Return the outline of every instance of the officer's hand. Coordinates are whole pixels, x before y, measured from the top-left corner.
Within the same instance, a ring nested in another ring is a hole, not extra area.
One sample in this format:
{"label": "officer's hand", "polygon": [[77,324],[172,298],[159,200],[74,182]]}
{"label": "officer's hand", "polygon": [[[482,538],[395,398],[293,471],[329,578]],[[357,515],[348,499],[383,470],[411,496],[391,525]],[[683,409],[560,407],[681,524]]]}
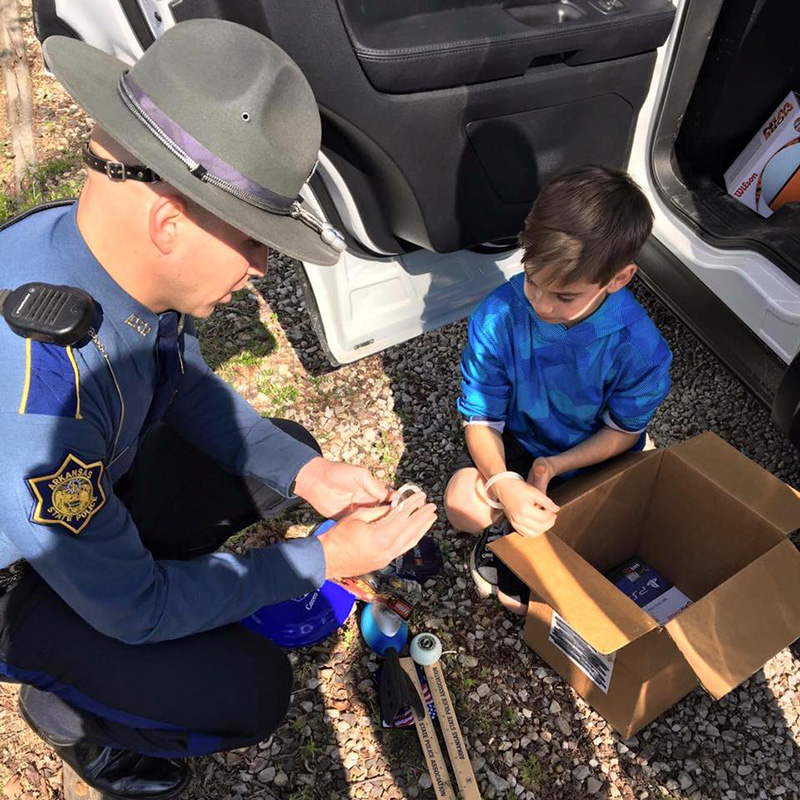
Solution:
{"label": "officer's hand", "polygon": [[330,579],[357,576],[384,567],[397,557],[415,546],[436,520],[436,505],[427,502],[424,493],[415,493],[394,509],[387,505],[370,508],[361,508],[347,515],[328,531],[319,537],[326,557],[326,577]]}
{"label": "officer's hand", "polygon": [[295,493],[309,503],[323,516],[336,519],[357,508],[386,502],[391,497],[391,489],[373,477],[369,471],[363,468],[339,462],[330,461],[318,456],[305,464],[295,478]]}

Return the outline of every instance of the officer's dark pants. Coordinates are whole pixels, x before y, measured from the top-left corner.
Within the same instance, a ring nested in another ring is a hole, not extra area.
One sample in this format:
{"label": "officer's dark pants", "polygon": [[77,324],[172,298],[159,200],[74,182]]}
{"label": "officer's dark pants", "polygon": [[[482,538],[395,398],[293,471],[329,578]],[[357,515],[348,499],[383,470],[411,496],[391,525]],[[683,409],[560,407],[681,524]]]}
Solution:
{"label": "officer's dark pants", "polygon": [[[38,687],[26,706],[38,725],[64,744],[81,739],[158,756],[196,755],[253,744],[269,736],[287,713],[293,675],[286,655],[270,641],[236,624],[177,640],[132,646],[98,633],[69,608],[35,573],[28,574],[0,598],[0,679],[15,679]],[[232,534],[255,521],[281,513],[291,503],[257,481],[233,477],[213,461],[160,424],[144,438],[132,468],[114,488],[139,526],[142,540],[158,559],[186,559],[214,551]],[[319,449],[312,436],[297,423],[275,421],[291,435]]]}

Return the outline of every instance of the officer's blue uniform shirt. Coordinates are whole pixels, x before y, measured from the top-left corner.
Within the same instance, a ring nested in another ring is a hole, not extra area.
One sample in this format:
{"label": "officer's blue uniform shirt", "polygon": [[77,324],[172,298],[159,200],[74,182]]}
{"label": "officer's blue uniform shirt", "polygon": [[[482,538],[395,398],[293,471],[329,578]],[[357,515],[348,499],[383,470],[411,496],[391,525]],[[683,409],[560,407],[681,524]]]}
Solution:
{"label": "officer's blue uniform shirt", "polygon": [[556,455],[584,441],[605,426],[632,433],[642,433],[669,390],[672,355],[659,331],[627,288],[609,295],[592,315],[572,326],[542,322],[524,294],[524,272],[499,287],[480,304],[470,319],[468,341],[461,359],[462,394],[456,405],[466,421],[490,422],[511,434],[536,457]]}
{"label": "officer's blue uniform shirt", "polygon": [[[187,561],[156,561],[146,549],[124,505],[114,496],[113,485],[131,466],[157,380],[155,352],[158,317],[122,290],[93,256],[76,226],[76,204],[38,212],[0,232],[1,285],[12,288],[32,280],[77,286],[92,294],[102,311],[96,340],[77,348],[61,348],[20,338],[0,321],[0,345],[3,355],[0,371],[0,471],[4,493],[0,509],[0,567],[24,557],[75,611],[101,632],[130,643],[150,642],[180,637],[236,621],[263,605],[308,593],[324,581],[325,561],[321,545],[316,538],[297,540],[240,555],[216,553]],[[286,497],[299,469],[318,453],[286,435],[262,417],[203,362],[192,325],[185,331],[184,371],[163,421],[235,474],[255,476]],[[110,367],[98,348],[106,350]]]}

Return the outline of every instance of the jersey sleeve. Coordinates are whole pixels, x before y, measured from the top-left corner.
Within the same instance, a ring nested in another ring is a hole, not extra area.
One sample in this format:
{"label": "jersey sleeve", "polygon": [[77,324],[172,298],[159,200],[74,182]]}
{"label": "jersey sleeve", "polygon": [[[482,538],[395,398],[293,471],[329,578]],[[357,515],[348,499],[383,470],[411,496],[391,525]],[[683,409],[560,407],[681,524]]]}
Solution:
{"label": "jersey sleeve", "polygon": [[461,395],[457,402],[457,408],[466,422],[505,422],[511,391],[511,386],[503,355],[504,350],[492,327],[486,323],[483,304],[476,311],[470,319],[468,329],[468,339],[461,358]]}
{"label": "jersey sleeve", "polygon": [[314,449],[298,441],[264,418],[230,386],[213,372],[203,360],[194,326],[190,321],[186,328],[184,357],[185,372],[177,394],[167,410],[165,420],[177,433],[214,458],[234,474],[254,476],[284,496],[289,496],[297,473],[309,461],[319,455]]}
{"label": "jersey sleeve", "polygon": [[619,375],[609,396],[603,418],[606,425],[619,431],[631,433],[642,433],[669,392],[671,386],[670,371],[673,356],[662,336],[653,330],[654,335],[629,344]]}

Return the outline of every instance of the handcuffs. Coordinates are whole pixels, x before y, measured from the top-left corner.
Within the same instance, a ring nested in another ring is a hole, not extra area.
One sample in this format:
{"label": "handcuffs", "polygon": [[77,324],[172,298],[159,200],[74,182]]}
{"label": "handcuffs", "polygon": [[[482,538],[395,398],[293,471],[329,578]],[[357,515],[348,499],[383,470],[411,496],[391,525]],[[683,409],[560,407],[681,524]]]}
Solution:
{"label": "handcuffs", "polygon": [[495,474],[484,483],[478,474],[476,481],[477,492],[481,499],[491,507],[497,509],[503,509],[504,507],[502,503],[489,497],[488,491],[493,485],[501,480],[508,478],[518,479],[524,482],[525,479],[518,473],[511,471],[506,471]]}

